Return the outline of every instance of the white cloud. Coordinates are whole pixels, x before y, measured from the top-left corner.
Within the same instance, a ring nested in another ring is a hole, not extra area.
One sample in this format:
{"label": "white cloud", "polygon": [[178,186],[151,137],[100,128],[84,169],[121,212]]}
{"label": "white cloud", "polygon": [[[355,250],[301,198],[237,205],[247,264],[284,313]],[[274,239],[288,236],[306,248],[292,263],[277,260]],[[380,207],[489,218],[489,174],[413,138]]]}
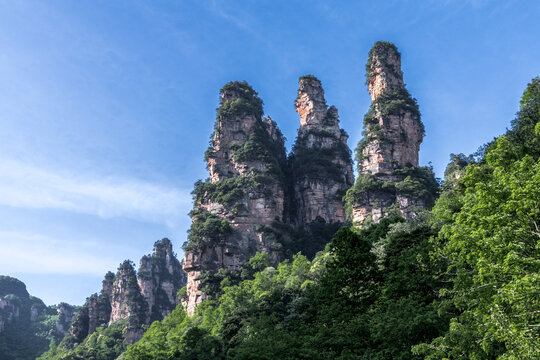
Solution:
{"label": "white cloud", "polygon": [[0,273],[25,273],[48,274],[87,274],[100,276],[104,275],[104,269],[114,270],[118,265],[118,259],[111,255],[109,256],[102,250],[100,245],[96,243],[58,239],[39,234],[8,231],[0,231],[1,252],[0,257]]}
{"label": "white cloud", "polygon": [[98,216],[104,218],[121,217],[174,227],[183,220],[191,206],[191,196],[188,191],[157,185],[137,179],[114,177],[96,178],[86,174],[77,174],[67,171],[51,171],[31,165],[8,159],[0,159],[0,205],[23,208],[59,209]]}

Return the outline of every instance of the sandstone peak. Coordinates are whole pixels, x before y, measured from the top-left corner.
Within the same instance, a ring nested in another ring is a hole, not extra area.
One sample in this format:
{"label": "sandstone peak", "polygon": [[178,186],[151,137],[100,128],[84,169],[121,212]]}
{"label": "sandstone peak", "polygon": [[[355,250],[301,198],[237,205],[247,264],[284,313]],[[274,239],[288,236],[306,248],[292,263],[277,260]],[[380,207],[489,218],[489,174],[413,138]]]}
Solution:
{"label": "sandstone peak", "polygon": [[316,126],[321,124],[327,112],[327,107],[321,82],[314,75],[305,75],[299,78],[299,83],[298,96],[295,102],[296,110],[300,117],[301,128],[308,126]]}
{"label": "sandstone peak", "polygon": [[255,116],[259,121],[263,114],[263,101],[258,97],[258,93],[245,81],[231,81],[223,86],[220,92],[220,106],[218,109],[218,117],[233,117],[247,114]]}
{"label": "sandstone peak", "polygon": [[401,55],[395,45],[389,42],[377,41],[370,50],[366,67],[366,74],[368,89],[373,102],[380,95],[387,90],[400,89],[404,88],[403,74],[401,68]]}
{"label": "sandstone peak", "polygon": [[155,242],[154,247],[154,257],[159,258],[167,258],[165,257],[170,256],[173,254],[172,245],[171,241],[167,238],[162,238],[164,239]]}
{"label": "sandstone peak", "polygon": [[347,207],[350,211],[349,216],[353,222],[361,225],[368,221],[377,222],[383,217],[396,212],[405,218],[415,216],[420,209],[432,206],[435,194],[438,190],[438,184],[431,169],[426,167],[419,167],[418,158],[420,144],[423,140],[424,128],[420,118],[420,112],[417,102],[408,92],[403,81],[400,54],[394,44],[387,42],[376,42],[369,53],[366,69],[367,84],[372,100],[370,109],[364,118],[363,140],[359,143],[356,152],[358,164],[359,176],[355,184],[347,193]]}

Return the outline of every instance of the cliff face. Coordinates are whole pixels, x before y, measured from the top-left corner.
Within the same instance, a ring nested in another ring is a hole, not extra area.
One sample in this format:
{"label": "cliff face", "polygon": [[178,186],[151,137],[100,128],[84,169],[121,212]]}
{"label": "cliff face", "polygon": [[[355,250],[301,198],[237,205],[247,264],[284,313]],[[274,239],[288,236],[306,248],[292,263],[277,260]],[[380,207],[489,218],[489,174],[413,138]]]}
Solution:
{"label": "cliff face", "polygon": [[367,83],[373,103],[364,120],[364,140],[357,146],[358,180],[354,183],[347,133],[339,126],[338,110],[334,106],[328,107],[320,81],[311,75],[301,77],[295,106],[300,118],[300,129],[290,157],[286,160],[283,139],[274,121],[268,117],[263,120],[262,102],[255,91],[245,82],[231,82],[223,87],[211,146],[205,154],[210,176],[208,180],[194,184],[194,207],[183,266],[187,274],[187,295],[183,302],[189,314],[212,293],[205,294],[201,289],[213,289],[205,284],[213,273],[238,271],[257,252],[268,252],[272,260],[301,251],[305,254],[314,254],[324,246],[340,224],[349,219],[361,224],[367,221],[377,221],[393,212],[407,218],[415,215],[419,210],[432,205],[438,186],[431,169],[418,166],[418,154],[424,131],[417,103],[405,89],[399,52],[393,44],[378,41],[370,52],[367,67]]}
{"label": "cliff face", "polygon": [[40,299],[30,295],[26,289],[26,285],[21,281],[15,278],[0,275],[0,359],[35,359],[47,349],[51,341],[59,342],[65,334],[75,308],[65,303],[57,305],[46,306]]}
{"label": "cliff face", "polygon": [[[210,178],[204,182],[196,182],[194,192],[194,209],[191,213],[193,223],[189,232],[183,267],[187,274],[187,296],[184,304],[190,314],[209,294],[203,292],[207,275],[219,271],[238,271],[256,252],[268,252],[273,263],[277,261],[282,255],[298,252],[305,243],[312,254],[320,249],[331,228],[335,230],[335,224],[345,221],[345,213],[341,198],[353,182],[352,168],[346,133],[339,126],[337,109],[326,105],[321,84],[313,75],[301,78],[296,106],[301,125],[293,152],[287,160],[282,134],[270,117],[263,118],[262,102],[255,91],[245,82],[231,82],[222,88],[215,129],[206,157]],[[312,229],[317,229],[318,233],[309,244]]]}
{"label": "cliff face", "polygon": [[383,217],[393,213],[408,218],[415,215],[420,209],[431,206],[435,195],[438,190],[438,185],[430,168],[418,167],[418,154],[424,131],[420,118],[420,113],[416,100],[411,97],[404,85],[400,54],[394,44],[384,42],[377,42],[370,51],[366,71],[368,89],[372,99],[371,107],[364,119],[364,139],[357,145],[356,158],[358,162],[359,176],[354,187],[350,189],[347,195],[347,205],[350,217],[356,223],[362,224],[367,220],[377,222]]}
{"label": "cliff face", "polygon": [[68,338],[70,338],[70,346],[74,344],[79,343],[84,340],[87,336],[95,332],[97,327],[108,325],[111,314],[111,301],[112,289],[115,278],[115,276],[112,272],[108,272],[102,282],[102,289],[99,295],[95,294],[91,295],[73,318],[68,334]]}
{"label": "cliff face", "polygon": [[189,243],[186,248],[183,267],[187,274],[187,310],[191,313],[197,304],[203,301],[206,295],[200,291],[201,283],[200,278],[203,271],[215,272],[219,269],[238,270],[252,256],[257,252],[264,251],[269,253],[275,261],[278,256],[275,237],[268,237],[261,227],[270,226],[275,221],[282,221],[284,217],[285,196],[284,169],[286,161],[284,144],[281,133],[274,122],[268,117],[263,120],[262,102],[255,91],[245,82],[232,82],[221,88],[221,98],[215,128],[210,147],[205,155],[210,175],[207,181],[197,183],[193,192],[195,200],[194,209],[191,213],[193,223],[189,231]]}
{"label": "cliff face", "polygon": [[68,331],[74,315],[75,313],[75,308],[67,303],[60,303],[57,308],[58,318],[55,325],[57,334],[62,338]]}
{"label": "cliff face", "polygon": [[291,157],[291,163],[294,192],[293,221],[297,227],[303,227],[319,218],[328,223],[345,221],[345,213],[342,198],[354,181],[350,153],[347,143],[348,136],[344,130],[339,127],[338,112],[336,108],[327,106],[320,81],[312,75],[300,77],[298,97],[295,102],[296,110],[300,117],[300,126]]}
{"label": "cliff face", "polygon": [[121,319],[128,319],[125,337],[125,342],[132,344],[142,337],[143,331],[142,326],[145,322],[146,318],[146,311],[148,306],[143,297],[137,281],[136,273],[134,269],[134,264],[127,260],[121,264],[115,277],[111,293],[111,312],[109,325]]}
{"label": "cliff face", "polygon": [[420,120],[420,114],[416,102],[409,94],[405,88],[401,66],[400,54],[392,43],[377,42],[370,52],[367,67],[368,87],[372,100],[372,105],[364,120],[366,141],[362,144],[360,165],[362,173],[392,175],[393,170],[406,166],[418,167],[418,155],[423,136],[423,126]]}
{"label": "cliff face", "polygon": [[170,313],[176,306],[179,303],[178,294],[179,289],[186,284],[186,276],[181,266],[172,249],[172,242],[168,239],[164,239],[154,244],[154,253],[149,256],[144,256],[140,261],[138,273],[138,284],[140,288],[147,305],[145,323],[149,324],[156,320],[162,319]]}
{"label": "cliff face", "polygon": [[173,310],[179,303],[177,292],[186,284],[186,277],[173,251],[171,241],[165,238],[154,243],[154,252],[150,255],[143,256],[140,262],[139,273],[135,272],[133,263],[127,260],[120,265],[116,275],[109,271],[105,276],[100,294],[90,296],[74,317],[69,329],[69,333],[63,341],[63,346],[73,348],[88,336],[95,332],[98,327],[107,326],[119,320],[126,319],[125,342],[131,344],[139,340],[143,333],[142,325],[147,325],[156,320],[161,320]]}

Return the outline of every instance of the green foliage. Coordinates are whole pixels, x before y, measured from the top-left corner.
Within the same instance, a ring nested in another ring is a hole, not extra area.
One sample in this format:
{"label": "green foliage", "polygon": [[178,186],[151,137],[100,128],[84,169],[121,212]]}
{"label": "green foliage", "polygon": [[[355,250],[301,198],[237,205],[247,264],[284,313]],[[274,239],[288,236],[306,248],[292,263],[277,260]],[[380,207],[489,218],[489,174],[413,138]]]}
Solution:
{"label": "green foliage", "polygon": [[267,125],[261,121],[255,122],[255,129],[249,136],[247,141],[241,146],[234,149],[233,160],[238,163],[247,163],[256,161],[266,164],[266,172],[277,175],[281,178],[283,177],[282,168],[285,164],[285,155],[283,146],[284,142],[283,138],[280,132],[278,133],[279,138],[276,142],[271,138],[266,128]]}
{"label": "green foliage", "polygon": [[[297,137],[292,153],[289,159],[290,166],[293,170],[297,178],[301,178],[307,176],[313,179],[320,179],[322,180],[331,179],[342,182],[343,180],[344,172],[342,163],[351,163],[351,157],[350,151],[347,145],[337,139],[331,131],[324,130],[312,130]],[[308,147],[308,139],[313,136],[322,138],[325,137],[330,137],[335,139],[335,145],[330,148],[325,148],[318,146]],[[342,160],[338,163],[336,160]]]}
{"label": "green foliage", "polygon": [[320,81],[315,75],[311,74],[305,74],[307,75],[300,76],[299,81],[306,80],[311,80],[320,82]]}
{"label": "green foliage", "polygon": [[195,203],[199,204],[204,201],[210,201],[219,203],[225,205],[231,206],[237,201],[243,198],[246,194],[248,192],[261,184],[264,179],[262,176],[255,177],[253,176],[235,176],[228,179],[224,179],[212,184],[209,180],[203,182],[199,180],[195,184],[192,193]]}
{"label": "green foliage", "polygon": [[384,180],[376,175],[368,174],[360,174],[357,178],[355,183],[347,192],[344,198],[346,211],[349,218],[352,216],[352,209],[353,205],[358,204],[368,203],[370,198],[377,198],[382,199],[384,203],[394,204],[396,200],[395,196],[400,195],[415,200],[421,200],[424,204],[426,208],[432,208],[439,193],[439,183],[435,177],[432,167],[402,167],[394,171],[394,181]]}
{"label": "green foliage", "polygon": [[446,169],[444,182],[441,188],[441,193],[431,212],[434,214],[433,221],[437,223],[439,227],[443,224],[452,222],[453,215],[461,210],[464,190],[464,187],[460,180],[465,171],[467,166],[475,162],[473,155],[467,156],[463,154],[451,154],[450,156],[451,160]]}
{"label": "green foliage", "polygon": [[[390,52],[394,52],[400,57],[401,55],[398,50],[396,46],[392,43],[384,41],[377,41],[369,51],[365,69],[366,69],[366,85],[370,78],[375,75],[371,68],[373,61],[373,57],[377,56],[382,59],[386,58],[387,54]],[[395,75],[400,70],[393,68],[387,70],[392,71]]]}
{"label": "green foliage", "polygon": [[209,242],[219,242],[225,239],[226,236],[232,231],[228,221],[210,213],[202,209],[194,209],[189,213],[193,220],[190,228],[188,231],[188,242],[184,243],[183,248],[185,251],[197,249],[203,246]]}
{"label": "green foliage", "polygon": [[279,250],[283,258],[290,259],[296,254],[300,252],[309,259],[313,259],[318,252],[322,251],[335,235],[339,228],[344,225],[340,222],[333,222],[327,223],[322,217],[318,217],[303,228],[298,229],[293,227],[289,224],[279,221],[275,221],[269,226],[260,226],[256,231],[262,232],[265,238],[275,241],[276,250]]}
{"label": "green foliage", "polygon": [[[19,360],[34,359],[46,350],[50,343],[59,341],[61,334],[57,333],[56,328],[58,317],[56,310],[56,306],[51,306],[47,307],[41,300],[28,294],[25,284],[19,280],[8,276],[0,276],[0,299],[7,303],[0,311],[0,319],[5,322],[3,331],[0,335],[0,358],[3,360]],[[35,317],[32,320],[32,311]]]}
{"label": "green foliage", "polygon": [[[432,233],[429,229],[415,226],[392,228],[403,220],[392,218],[358,232],[345,228],[339,230],[325,252],[321,252],[311,262],[303,255],[295,255],[291,261],[284,261],[275,268],[271,267],[267,254],[258,254],[249,261],[233,282],[225,271],[214,275],[214,286],[220,287],[217,295],[197,308],[193,317],[188,317],[180,306],[169,317],[152,325],[140,342],[128,349],[125,359],[195,359],[204,358],[227,359],[349,359],[353,358],[376,359],[413,359],[410,346],[439,334],[445,327],[445,319],[438,316],[436,307],[431,305],[439,286],[430,276],[429,247],[424,247]],[[384,336],[387,330],[400,337],[399,341]],[[377,255],[372,250],[374,243],[384,250]]]}
{"label": "green foliage", "polygon": [[535,128],[540,121],[540,94],[537,77],[525,91],[521,109],[507,134],[500,137],[486,147],[482,161],[467,166],[464,174],[453,188],[458,195],[459,207],[444,211],[444,203],[438,213],[444,214],[438,249],[433,254],[440,259],[446,259],[448,265],[442,274],[453,287],[442,293],[444,299],[460,312],[452,319],[449,332],[431,342],[416,347],[414,351],[430,359],[467,357],[477,359],[515,359],[536,358],[540,352],[540,298],[538,290],[538,275],[540,271],[540,255],[538,247],[540,210],[540,142]]}
{"label": "green foliage", "polygon": [[246,82],[232,81],[222,87],[220,91],[221,95],[228,93],[232,94],[232,99],[221,104],[222,105],[218,108],[217,117],[252,115],[260,120],[263,114],[263,101],[258,97],[258,93]]}
{"label": "green foliage", "polygon": [[0,275],[0,296],[5,296],[9,294],[12,294],[20,298],[29,298],[29,294],[24,283],[17,279],[12,277]]}
{"label": "green foliage", "polygon": [[394,89],[389,89],[378,96],[375,101],[371,104],[370,109],[364,118],[364,129],[362,133],[363,138],[358,144],[355,150],[355,161],[360,165],[365,157],[363,151],[366,145],[375,139],[381,142],[386,142],[391,141],[385,135],[379,123],[379,118],[385,119],[390,116],[399,116],[408,111],[412,116],[420,125],[421,134],[425,135],[425,129],[421,120],[421,116],[417,102],[405,88],[396,88]]}
{"label": "green foliage", "polygon": [[96,360],[114,360],[126,350],[127,346],[124,342],[124,335],[128,320],[124,319],[115,322],[109,326],[98,327],[95,332],[85,338],[83,342],[79,344],[73,349],[61,346],[56,346],[54,342],[51,342],[49,350],[40,356],[37,360],[85,360],[89,359]]}
{"label": "green foliage", "polygon": [[222,87],[220,91],[220,95],[226,95],[230,98],[226,101],[221,103],[217,110],[217,119],[214,125],[214,131],[210,137],[210,146],[205,152],[204,158],[206,162],[212,156],[215,136],[219,131],[219,125],[223,118],[229,118],[237,116],[253,115],[260,123],[263,113],[263,101],[258,97],[258,93],[246,82],[232,81]]}

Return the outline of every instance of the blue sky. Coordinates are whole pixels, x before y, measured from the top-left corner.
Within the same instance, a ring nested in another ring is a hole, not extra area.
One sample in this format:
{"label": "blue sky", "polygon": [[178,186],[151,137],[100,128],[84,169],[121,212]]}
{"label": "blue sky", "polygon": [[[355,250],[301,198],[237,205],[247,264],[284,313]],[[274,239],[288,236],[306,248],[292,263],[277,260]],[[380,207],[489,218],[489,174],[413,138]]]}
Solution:
{"label": "blue sky", "polygon": [[0,273],[21,278],[31,293],[49,304],[65,301],[80,305],[89,294],[99,291],[102,276],[127,258],[137,261],[152,250],[154,241],[169,236],[179,254],[188,226],[192,183],[207,176],[203,157],[214,122],[220,86],[231,80],[247,80],[259,93],[265,104],[265,111],[280,125],[290,148],[300,122],[293,106],[300,75],[311,73],[321,78],[328,102],[339,109],[341,124],[350,135],[349,145],[354,148],[361,137],[363,115],[371,104],[364,81],[364,67],[369,49],[376,40],[394,41],[401,52],[406,86],[419,103],[427,135],[421,147],[421,164],[431,163],[440,177],[451,153],[469,153],[505,131],[518,108],[519,97],[531,78],[540,74],[540,47],[538,43],[540,6],[539,1],[276,1],[4,1],[0,1],[0,240]]}

